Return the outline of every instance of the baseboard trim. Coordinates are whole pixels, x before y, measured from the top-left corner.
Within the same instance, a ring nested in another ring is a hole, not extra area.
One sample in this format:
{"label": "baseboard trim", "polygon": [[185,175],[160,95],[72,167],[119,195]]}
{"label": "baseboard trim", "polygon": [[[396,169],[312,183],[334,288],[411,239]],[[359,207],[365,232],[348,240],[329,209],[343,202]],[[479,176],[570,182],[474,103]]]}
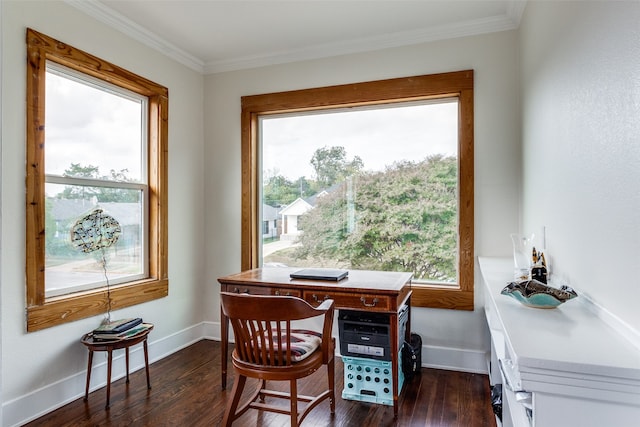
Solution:
{"label": "baseboard trim", "polygon": [[422,366],[430,368],[458,371],[471,373],[488,374],[487,365],[487,351],[462,349],[457,348],[423,345],[422,350]]}
{"label": "baseboard trim", "polygon": [[[40,388],[20,397],[2,404],[2,426],[19,426],[36,419],[73,401],[84,396],[86,381],[86,368],[81,371],[58,381]],[[151,364],[204,338],[206,325],[201,323],[156,340],[150,335],[148,342],[149,361]],[[107,361],[105,352],[97,352],[94,356],[91,379],[90,392],[106,386]],[[124,352],[113,353],[112,382],[124,377],[126,373]],[[142,345],[130,348],[130,374],[144,367],[144,357]],[[153,385],[153,375],[151,381]]]}
{"label": "baseboard trim", "polygon": [[[14,400],[2,404],[2,425],[16,427],[34,420],[83,396],[86,378],[86,369],[66,378],[31,392]],[[486,352],[453,348],[423,345],[422,350],[422,363],[423,367],[487,374],[486,359]],[[149,360],[151,364],[203,339],[221,341],[220,322],[204,322],[156,340],[151,335],[148,342]],[[106,386],[106,353],[95,353],[90,392]],[[144,357],[141,345],[130,349],[130,374],[144,367]],[[124,354],[118,354],[113,358],[112,381],[122,378],[126,375]]]}

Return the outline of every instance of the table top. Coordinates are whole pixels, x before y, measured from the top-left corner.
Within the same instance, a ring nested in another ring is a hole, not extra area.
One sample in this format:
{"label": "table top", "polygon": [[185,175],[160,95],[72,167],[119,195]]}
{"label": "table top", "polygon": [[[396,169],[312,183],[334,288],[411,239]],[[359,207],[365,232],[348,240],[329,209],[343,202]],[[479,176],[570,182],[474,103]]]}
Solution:
{"label": "table top", "polygon": [[602,383],[606,382],[613,383],[621,379],[629,385],[633,382],[635,387],[640,387],[640,353],[637,348],[598,316],[588,299],[578,291],[579,297],[569,301],[554,309],[541,309],[526,307],[514,299],[501,294],[501,289],[513,280],[513,261],[509,258],[479,257],[479,263],[486,290],[485,303],[490,313],[495,313],[495,323],[489,327],[503,334],[512,357],[521,372],[550,372],[555,373],[562,372],[564,376],[577,375],[583,380],[596,375]]}
{"label": "table top", "polygon": [[397,295],[411,285],[412,272],[393,272],[362,270],[349,270],[349,275],[341,281],[297,279],[291,279],[290,274],[302,269],[298,267],[265,267],[249,270],[217,279],[222,284],[228,284],[286,287],[290,287],[302,289],[320,289],[350,292],[373,292],[379,294]]}
{"label": "table top", "polygon": [[98,341],[94,340],[93,333],[91,332],[82,336],[81,343],[94,351],[104,351],[110,349],[117,349],[129,347],[145,340],[153,328],[152,324],[145,323],[150,327],[134,335],[123,338],[106,341]]}

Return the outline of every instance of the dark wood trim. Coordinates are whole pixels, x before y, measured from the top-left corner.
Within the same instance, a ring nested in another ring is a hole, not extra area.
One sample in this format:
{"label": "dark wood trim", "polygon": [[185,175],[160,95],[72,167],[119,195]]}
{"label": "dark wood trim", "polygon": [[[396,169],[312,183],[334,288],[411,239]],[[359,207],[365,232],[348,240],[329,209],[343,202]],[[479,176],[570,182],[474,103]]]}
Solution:
{"label": "dark wood trim", "polygon": [[[94,291],[72,294],[68,296],[47,299],[43,304],[27,307],[27,331],[31,332],[44,329],[52,326],[101,314],[107,312],[108,304],[107,289],[101,288]],[[168,280],[149,280],[136,283],[111,287],[110,291],[112,310],[116,310],[167,296],[168,292]]]}
{"label": "dark wood trim", "polygon": [[34,331],[106,312],[106,287],[88,292],[82,292],[54,298],[45,298],[45,214],[44,197],[45,175],[44,171],[45,153],[45,99],[46,61],[49,60],[147,97],[149,101],[149,140],[148,151],[149,219],[148,224],[149,246],[149,279],[118,286],[111,291],[112,308],[117,309],[163,297],[168,293],[168,89],[101,59],[30,29],[26,29],[27,59],[26,205],[26,256],[27,332]]}
{"label": "dark wood trim", "polygon": [[457,97],[459,101],[460,120],[459,127],[459,254],[459,283],[452,288],[432,287],[424,285],[415,286],[413,306],[473,310],[474,306],[474,88],[473,69],[455,72],[409,77],[266,94],[247,96],[242,97],[241,133],[242,163],[242,200],[241,266],[243,270],[259,267],[257,244],[259,237],[259,208],[260,204],[257,174],[258,148],[257,124],[259,116],[284,113],[431,99]]}
{"label": "dark wood trim", "polygon": [[147,79],[101,59],[95,56],[31,29],[27,28],[27,43],[29,51],[38,51],[41,58],[53,61],[83,73],[132,91],[145,96],[152,96],[159,95],[168,97],[168,89]]}

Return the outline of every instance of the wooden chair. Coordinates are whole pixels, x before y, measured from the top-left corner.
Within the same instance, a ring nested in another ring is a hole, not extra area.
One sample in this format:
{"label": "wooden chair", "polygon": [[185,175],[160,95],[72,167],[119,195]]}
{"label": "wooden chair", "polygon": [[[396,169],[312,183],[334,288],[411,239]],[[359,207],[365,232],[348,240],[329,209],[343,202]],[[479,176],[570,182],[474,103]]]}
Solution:
{"label": "wooden chair", "polygon": [[[310,411],[324,399],[329,398],[331,414],[335,414],[334,364],[335,339],[331,336],[334,313],[334,300],[325,300],[319,307],[314,308],[305,301],[297,297],[236,294],[221,292],[221,301],[223,312],[229,319],[234,332],[235,346],[232,356],[232,360],[236,375],[232,392],[232,399],[228,402],[223,421],[223,426],[228,426],[250,408],[291,415],[291,426],[298,426]],[[297,380],[310,375],[323,365],[327,365],[328,389],[316,397],[297,394]],[[322,334],[315,332],[292,328],[292,321],[311,318],[324,315]],[[247,402],[238,409],[239,403],[247,377],[260,379],[260,383]],[[290,393],[265,389],[267,381],[290,381]],[[265,403],[265,397],[289,399],[290,407]],[[300,410],[298,407],[298,401],[307,402]]]}

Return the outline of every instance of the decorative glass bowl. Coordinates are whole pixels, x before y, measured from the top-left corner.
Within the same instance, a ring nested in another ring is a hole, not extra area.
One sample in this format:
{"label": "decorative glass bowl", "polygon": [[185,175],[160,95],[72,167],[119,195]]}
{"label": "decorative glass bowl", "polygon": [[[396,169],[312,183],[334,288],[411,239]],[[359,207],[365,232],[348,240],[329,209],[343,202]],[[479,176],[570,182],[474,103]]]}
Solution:
{"label": "decorative glass bowl", "polygon": [[571,288],[565,285],[558,288],[551,287],[537,280],[526,280],[522,281],[510,282],[506,287],[502,289],[501,294],[509,296],[517,300],[524,305],[535,308],[542,308],[546,309],[555,308],[561,304],[578,296],[576,292]]}

